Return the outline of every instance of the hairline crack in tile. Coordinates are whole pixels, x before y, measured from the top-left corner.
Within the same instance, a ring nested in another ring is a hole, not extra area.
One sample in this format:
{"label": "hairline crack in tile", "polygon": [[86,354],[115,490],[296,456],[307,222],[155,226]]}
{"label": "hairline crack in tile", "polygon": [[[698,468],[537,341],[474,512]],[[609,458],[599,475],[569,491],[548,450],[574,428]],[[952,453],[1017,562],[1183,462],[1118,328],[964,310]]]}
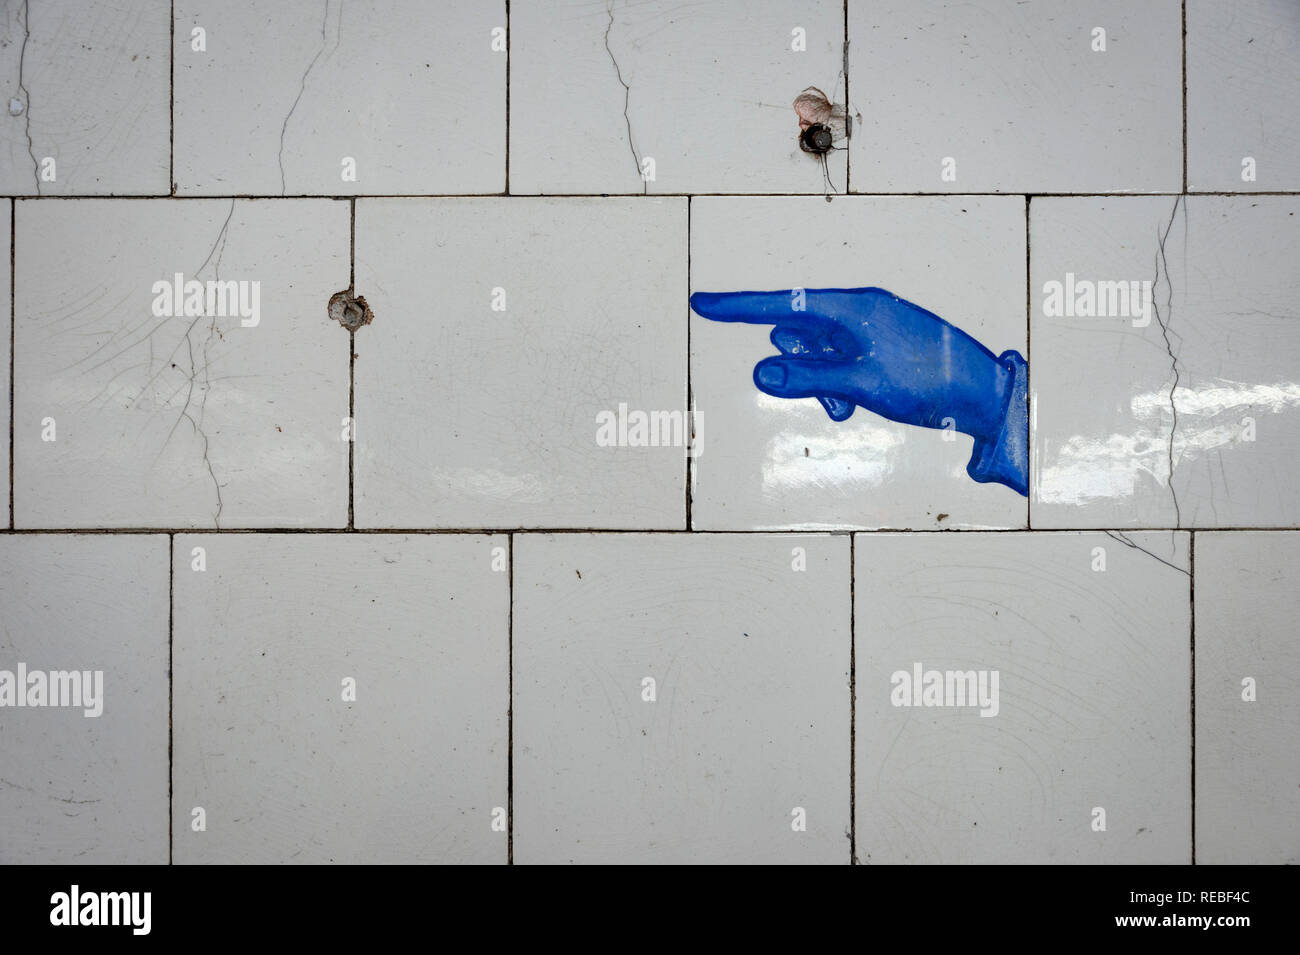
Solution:
{"label": "hairline crack in tile", "polygon": [[[277,159],[280,173],[281,185],[281,197],[286,194],[287,188],[283,157],[285,138],[288,124],[305,92],[308,77],[325,50],[327,42],[326,31],[329,16],[330,0],[324,0],[324,10],[320,32],[321,36],[321,46],[308,65],[300,80],[300,89],[283,121],[280,135]],[[339,34],[336,38],[335,50],[338,46],[341,38],[342,3],[340,1],[339,26]]]}
{"label": "hairline crack in tile", "polygon": [[[190,363],[190,373],[185,402],[176,420],[159,450],[159,458],[182,420],[188,420],[197,436],[203,441],[203,460],[214,487],[218,505],[213,516],[215,528],[220,529],[220,519],[224,506],[220,483],[217,478],[209,455],[209,438],[203,426],[207,397],[211,387],[210,364],[207,353],[213,333],[216,329],[216,316],[211,316],[208,335],[202,346],[204,359],[204,386],[199,408],[198,421],[190,411],[198,369],[195,362],[191,333],[202,316],[195,317],[186,328],[184,339]],[[196,279],[216,256],[214,267],[214,279],[219,282],[219,268],[235,207],[236,199],[232,198],[230,209],[220,231],[204,261],[194,273]],[[179,343],[168,358],[167,363],[179,348]]]}
{"label": "hairline crack in tile", "polygon": [[[1166,252],[1166,242],[1183,197],[1180,193],[1176,198],[1168,223],[1158,237],[1158,248],[1155,261],[1156,273],[1152,286],[1151,297],[1152,308],[1159,326],[1171,364],[1173,378],[1169,390],[1169,401],[1172,417],[1167,447],[1168,469],[1168,484],[1175,511],[1175,527],[1181,527],[1181,509],[1173,482],[1174,464],[1174,445],[1178,416],[1175,394],[1181,377],[1177,357],[1173,349],[1169,334],[1169,323],[1172,312],[1172,283],[1169,274]],[[1160,313],[1156,298],[1156,290],[1159,284],[1162,264],[1168,293],[1164,318]]]}
{"label": "hairline crack in tile", "polygon": [[1185,575],[1191,576],[1190,571],[1168,561],[1133,541],[1121,531],[1104,530],[1103,533],[1130,548],[1141,552]]}
{"label": "hairline crack in tile", "polygon": [[30,92],[25,84],[24,75],[25,53],[30,35],[30,0],[24,0],[23,13],[24,38],[20,49],[18,87],[23,96],[23,109],[25,124],[25,132],[29,155],[32,161],[36,187],[36,194],[40,196],[40,166],[34,154],[34,147],[30,127],[31,113]]}
{"label": "hairline crack in tile", "polygon": [[614,0],[609,0],[606,9],[608,17],[608,24],[604,33],[604,47],[616,72],[617,77],[624,90],[624,99],[623,114],[628,135],[629,149],[633,156],[638,176],[642,179],[643,189],[643,195],[648,194],[648,184],[641,169],[641,159],[636,151],[629,114],[630,94],[630,86],[623,78],[620,67],[610,46],[609,39],[614,23]]}

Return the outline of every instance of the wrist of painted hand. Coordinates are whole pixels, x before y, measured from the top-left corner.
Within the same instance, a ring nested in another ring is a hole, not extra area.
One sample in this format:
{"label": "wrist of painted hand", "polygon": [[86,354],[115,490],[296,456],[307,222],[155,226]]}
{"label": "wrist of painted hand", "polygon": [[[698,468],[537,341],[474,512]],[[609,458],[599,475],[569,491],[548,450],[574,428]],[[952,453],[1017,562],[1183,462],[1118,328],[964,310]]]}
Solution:
{"label": "wrist of painted hand", "polygon": [[1011,373],[1002,402],[1002,408],[997,427],[989,427],[974,436],[975,442],[972,457],[967,467],[967,473],[973,480],[983,483],[1001,483],[1026,496],[1028,492],[1028,369],[1026,360],[1016,351],[1010,349],[998,356],[998,362]]}

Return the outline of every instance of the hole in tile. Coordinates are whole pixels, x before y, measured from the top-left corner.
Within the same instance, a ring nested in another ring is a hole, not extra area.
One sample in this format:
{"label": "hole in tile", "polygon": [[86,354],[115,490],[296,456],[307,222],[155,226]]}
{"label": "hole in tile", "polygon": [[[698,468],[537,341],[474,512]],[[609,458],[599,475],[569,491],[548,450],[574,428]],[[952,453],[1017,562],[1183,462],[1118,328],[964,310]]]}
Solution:
{"label": "hole in tile", "polygon": [[354,295],[352,288],[331,295],[328,306],[328,313],[330,318],[352,332],[373,321],[374,316],[364,297]]}

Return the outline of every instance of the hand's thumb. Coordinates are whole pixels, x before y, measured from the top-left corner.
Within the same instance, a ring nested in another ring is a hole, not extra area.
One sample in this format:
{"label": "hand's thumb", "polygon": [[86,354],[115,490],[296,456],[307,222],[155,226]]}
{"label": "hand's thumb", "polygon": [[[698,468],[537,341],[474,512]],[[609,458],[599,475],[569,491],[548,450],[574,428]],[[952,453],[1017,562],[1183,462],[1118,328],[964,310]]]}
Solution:
{"label": "hand's thumb", "polygon": [[756,386],[762,391],[772,396],[786,398],[828,397],[852,400],[846,388],[844,363],[779,356],[773,356],[760,362],[755,366],[753,378]]}

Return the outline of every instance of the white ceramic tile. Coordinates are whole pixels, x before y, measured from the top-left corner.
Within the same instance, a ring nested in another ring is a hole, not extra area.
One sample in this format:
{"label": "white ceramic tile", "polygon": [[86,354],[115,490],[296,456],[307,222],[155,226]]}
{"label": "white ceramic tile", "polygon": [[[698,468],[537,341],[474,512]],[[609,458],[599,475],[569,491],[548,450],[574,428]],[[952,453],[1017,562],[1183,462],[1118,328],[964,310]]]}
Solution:
{"label": "white ceramic tile", "polygon": [[[1291,526],[1300,521],[1300,486],[1293,477],[1300,455],[1300,386],[1295,379],[1300,350],[1294,293],[1300,273],[1300,199],[1289,197],[1208,197],[1035,198],[1031,205],[1032,373],[1032,526],[1037,527],[1158,527]],[[1135,283],[1141,308],[1104,289],[1088,316],[1076,314],[1100,282]],[[1054,304],[1050,281],[1077,306],[1075,316],[1045,315]]]}
{"label": "white ceramic tile", "polygon": [[[507,820],[508,538],[469,536],[316,535],[178,535],[175,539],[174,850],[177,863],[505,863],[508,833],[493,820]],[[204,831],[196,831],[196,808],[203,809]],[[201,556],[206,570],[193,569]]]}
{"label": "white ceramic tile", "polygon": [[[849,90],[851,111],[863,115],[863,130],[850,141],[851,187],[854,192],[1135,192],[1182,190],[1182,72],[1181,5],[1175,0],[1131,4],[1123,0],[1087,0],[1066,5],[1020,0],[991,0],[977,5],[936,0],[849,0],[848,27],[851,44]],[[1100,40],[1104,29],[1105,51],[1094,51]]]}
{"label": "white ceramic tile", "polygon": [[[682,529],[685,525],[686,261],[687,208],[685,199],[515,199],[359,200],[356,227],[357,293],[366,297],[377,317],[356,336],[356,525],[370,527]],[[657,446],[636,446],[635,414],[658,414]],[[612,429],[602,430],[605,413],[616,421]]]}
{"label": "white ceramic tile", "polygon": [[[1165,532],[1127,534],[1127,541],[1104,534],[857,535],[855,547],[856,695],[856,848],[861,863],[1188,863],[1191,855],[1190,595],[1187,534]],[[974,673],[986,691],[978,707],[945,692],[942,706],[916,704],[915,669],[923,673]]]}
{"label": "white ceramic tile", "polygon": [[[897,423],[859,406],[848,420],[836,423],[815,398],[776,398],[757,390],[753,376],[754,364],[779,352],[769,339],[773,326],[715,322],[692,314],[691,371],[698,457],[694,460],[692,526],[699,529],[1024,527],[1027,517],[1026,498],[1002,483],[976,483],[967,473],[974,445],[970,435]],[[760,290],[883,288],[945,319],[998,355],[1011,348],[1025,354],[1025,217],[1023,197],[841,198],[829,202],[811,198],[698,198],[692,200],[691,293]],[[923,362],[932,341],[915,341]]]}
{"label": "white ceramic tile", "polygon": [[1292,0],[1187,0],[1187,172],[1189,189],[1213,191],[1288,191],[1300,189],[1300,113],[1295,106],[1300,96],[1300,66],[1294,53],[1300,45],[1300,6]]}
{"label": "white ceramic tile", "polygon": [[106,0],[87,5],[15,1],[0,9],[0,75],[5,75],[3,124],[0,128],[0,191],[12,195],[165,195],[169,193],[169,4],[163,0]]}
{"label": "white ceramic tile", "polygon": [[[74,202],[20,201],[16,209],[15,522],[20,527],[344,526],[347,519],[347,445],[341,425],[348,412],[348,334],[327,316],[327,302],[348,280],[349,211],[346,203],[328,200],[276,201],[79,200]],[[174,284],[178,272],[185,282],[235,282],[247,309],[232,308],[234,301],[193,302],[207,315],[171,317],[154,283]]]}
{"label": "white ceramic tile", "polygon": [[[800,125],[792,103],[807,87],[817,87],[832,99],[843,102],[843,5],[837,0],[812,0],[795,5],[727,0],[705,4],[632,3],[625,0],[536,0],[511,6],[510,192],[518,194],[667,193],[818,193],[845,190],[846,149],[831,152],[826,163],[799,148]],[[647,159],[653,160],[653,180],[643,177]]]}
{"label": "white ceramic tile", "polygon": [[[7,411],[11,410],[10,376],[11,340],[0,344],[0,401]],[[9,495],[10,487],[10,449],[9,442],[0,437],[0,486],[3,490],[5,514],[11,518]],[[0,329],[9,324],[12,334],[12,309],[6,309],[6,305],[11,303],[10,294],[10,271],[3,267],[3,258],[0,258],[0,312],[10,311],[11,322],[0,322]],[[7,256],[10,252],[10,234],[0,235],[0,256]],[[12,202],[9,209],[0,211],[0,232],[4,232],[3,225],[5,219],[12,216]],[[2,212],[8,212],[10,216],[5,216]]]}
{"label": "white ceramic tile", "polygon": [[[60,535],[0,535],[0,720],[0,864],[165,864],[168,860],[168,542],[166,536]],[[8,694],[25,670],[24,707],[15,707]],[[50,672],[70,674],[77,670],[82,676],[50,679]],[[48,689],[41,706],[40,685],[65,689]]]}
{"label": "white ceramic tile", "polygon": [[[286,195],[488,193],[505,189],[506,51],[493,51],[494,29],[505,46],[506,7],[501,0],[441,0],[436,4],[417,0],[294,0],[259,6],[204,0],[179,0],[175,5],[175,172],[179,195]],[[203,30],[204,51],[195,51],[195,30]]]}
{"label": "white ceramic tile", "polygon": [[1296,728],[1300,723],[1300,646],[1296,644],[1294,623],[1300,609],[1300,534],[1281,532],[1197,534],[1195,545],[1196,621],[1196,847],[1198,864],[1300,864],[1300,810],[1296,796],[1300,778],[1300,751],[1296,745]]}
{"label": "white ceramic tile", "polygon": [[515,538],[513,642],[514,688],[514,850],[516,863],[846,863],[849,859],[849,541],[843,536],[682,535],[520,535]]}

